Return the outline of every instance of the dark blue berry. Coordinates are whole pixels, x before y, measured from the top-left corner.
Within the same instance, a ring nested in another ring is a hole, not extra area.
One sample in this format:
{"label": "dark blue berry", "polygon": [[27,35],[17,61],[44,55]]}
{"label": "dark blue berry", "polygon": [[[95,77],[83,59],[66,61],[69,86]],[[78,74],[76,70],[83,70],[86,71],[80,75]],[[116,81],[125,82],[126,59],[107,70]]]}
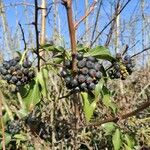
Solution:
{"label": "dark blue berry", "polygon": [[87,88],[87,84],[85,82],[80,85],[81,90],[86,91]]}
{"label": "dark blue berry", "polygon": [[85,67],[86,62],[84,59],[79,61],[78,62],[77,64],[78,68],[81,68]]}
{"label": "dark blue berry", "polygon": [[33,70],[29,70],[28,75],[29,78],[34,78],[35,76],[35,72]]}
{"label": "dark blue berry", "polygon": [[93,62],[97,61],[95,57],[91,56],[90,56],[86,58],[88,59],[86,60]]}
{"label": "dark blue berry", "polygon": [[89,70],[89,74],[92,78],[96,77],[96,72],[97,74],[96,70],[92,69]]}
{"label": "dark blue berry", "polygon": [[128,55],[127,54],[124,58],[125,61],[130,62],[131,62],[131,57]]}
{"label": "dark blue berry", "polygon": [[79,83],[83,83],[85,80],[85,76],[83,75],[79,75],[78,77],[78,81]]}
{"label": "dark blue berry", "polygon": [[14,58],[17,62],[19,62],[21,58],[18,56]]}
{"label": "dark blue berry", "polygon": [[86,75],[87,75],[89,71],[88,68],[84,67],[85,68],[80,69],[81,74]]}
{"label": "dark blue berry", "polygon": [[86,63],[86,67],[89,69],[93,69],[94,67],[94,63],[90,61],[87,61]]}
{"label": "dark blue berry", "polygon": [[71,61],[70,60],[66,60],[64,65],[65,65],[66,68],[71,69],[72,65]]}
{"label": "dark blue berry", "polygon": [[78,85],[78,81],[75,79],[74,78],[71,82],[72,87],[77,87]]}
{"label": "dark blue berry", "polygon": [[95,84],[94,83],[90,83],[88,86],[89,91],[90,90],[94,90],[95,88]]}
{"label": "dark blue berry", "polygon": [[82,53],[78,53],[77,56],[77,60],[82,60],[83,58],[83,54]]}
{"label": "dark blue berry", "polygon": [[12,76],[11,80],[12,80],[13,83],[16,83],[18,80],[16,76]]}
{"label": "dark blue berry", "polygon": [[9,81],[12,77],[12,75],[8,74],[5,76],[5,80]]}
{"label": "dark blue berry", "polygon": [[96,77],[97,79],[101,79],[102,78],[102,74],[99,70],[97,73],[96,71]]}
{"label": "dark blue berry", "polygon": [[71,76],[68,76],[64,78],[64,79],[66,83],[67,84],[71,84],[72,78]]}
{"label": "dark blue berry", "polygon": [[61,77],[63,77],[63,78],[67,76],[68,74],[69,76],[69,72],[70,71],[66,70],[63,69],[60,73]]}
{"label": "dark blue berry", "polygon": [[94,64],[94,68],[96,71],[100,71],[102,66],[101,64],[97,62],[97,63]]}
{"label": "dark blue berry", "polygon": [[93,82],[93,79],[89,76],[87,76],[86,79],[86,83],[89,84]]}

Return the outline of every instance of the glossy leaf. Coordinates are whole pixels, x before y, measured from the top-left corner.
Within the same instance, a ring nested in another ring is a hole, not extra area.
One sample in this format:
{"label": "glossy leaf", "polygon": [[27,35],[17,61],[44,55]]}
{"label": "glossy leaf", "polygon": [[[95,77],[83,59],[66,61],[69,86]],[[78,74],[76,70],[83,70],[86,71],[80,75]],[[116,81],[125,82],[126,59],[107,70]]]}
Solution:
{"label": "glossy leaf", "polygon": [[29,92],[26,97],[23,98],[25,104],[27,109],[31,111],[34,107],[36,104],[40,102],[40,98],[41,98],[39,86],[38,77],[37,79],[36,77],[35,82],[32,82],[30,88]]}
{"label": "glossy leaf", "polygon": [[91,56],[93,56],[99,59],[104,59],[110,61],[112,61],[116,59],[112,57],[109,50],[106,48],[102,46],[98,46],[90,50],[89,51],[89,52],[85,54],[86,57]]}
{"label": "glossy leaf", "polygon": [[47,85],[46,85],[48,77],[48,72],[46,68],[42,68],[41,70],[37,75],[38,81],[41,87],[41,92],[45,98],[47,95]]}
{"label": "glossy leaf", "polygon": [[121,137],[121,133],[119,129],[116,129],[112,137],[112,139],[114,150],[120,150],[122,144]]}
{"label": "glossy leaf", "polygon": [[93,100],[89,99],[88,93],[84,92],[83,92],[81,93],[84,105],[83,107],[85,115],[86,121],[89,122],[93,115],[93,113],[96,107],[96,101],[91,102],[93,103],[88,102]]}

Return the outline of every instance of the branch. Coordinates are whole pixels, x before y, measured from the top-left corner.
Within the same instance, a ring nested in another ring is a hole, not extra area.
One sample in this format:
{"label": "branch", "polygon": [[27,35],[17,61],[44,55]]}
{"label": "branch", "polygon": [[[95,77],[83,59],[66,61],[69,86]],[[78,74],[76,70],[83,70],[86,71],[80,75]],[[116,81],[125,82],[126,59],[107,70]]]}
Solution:
{"label": "branch", "polygon": [[24,43],[24,50],[26,50],[27,46],[26,47],[27,43],[26,42],[24,33],[21,23],[19,21],[18,25],[19,24],[21,31],[22,35],[22,39]]}
{"label": "branch", "polygon": [[3,150],[7,149],[5,147],[5,132],[3,118],[2,105],[2,100],[3,98],[1,90],[0,92],[0,124],[2,131],[2,146]]}
{"label": "branch", "polygon": [[131,58],[132,58],[148,50],[150,50],[150,47],[148,47],[139,52],[131,56]]}
{"label": "branch", "polygon": [[91,38],[91,41],[93,41],[93,40],[97,26],[100,13],[100,11],[102,4],[102,0],[99,2],[99,6],[97,11],[96,20],[94,24],[94,27]]}
{"label": "branch", "polygon": [[97,2],[97,0],[94,0],[92,4],[89,9],[88,9],[83,17],[81,17],[81,19],[76,23],[75,23],[74,27],[76,31],[78,27],[81,22],[85,19],[87,18],[85,17],[88,17],[92,11],[93,11],[95,6]]}
{"label": "branch", "polygon": [[99,37],[103,32],[115,19],[125,8],[131,0],[128,0],[125,4],[120,10],[114,18],[107,24],[106,25],[99,33],[94,40],[95,41],[91,41],[90,47],[92,47],[95,42],[96,42]]}
{"label": "branch", "polygon": [[106,40],[105,47],[109,47],[108,46],[111,40],[113,33],[113,31],[115,27],[117,16],[120,16],[118,14],[120,7],[120,0],[118,0],[115,10],[114,17],[113,16],[114,19],[111,25],[108,35]]}
{"label": "branch", "polygon": [[33,23],[35,27],[36,41],[36,51],[38,59],[38,72],[40,69],[40,60],[39,47],[39,37],[38,24],[38,0],[33,1],[35,2],[35,22]]}
{"label": "branch", "polygon": [[143,104],[144,105],[139,106],[139,108],[137,108],[137,109],[126,114],[123,114],[123,115],[112,118],[109,118],[105,120],[99,122],[93,123],[92,123],[86,126],[98,126],[105,123],[110,122],[117,122],[124,119],[131,117],[135,115],[141,111],[142,111],[150,106],[150,100],[148,100],[148,101]]}
{"label": "branch", "polygon": [[76,43],[75,30],[73,21],[72,6],[72,0],[62,0],[63,4],[65,7],[67,12],[68,24],[70,37],[71,43],[72,57],[72,66],[73,74],[75,74],[77,70],[76,61],[76,54],[77,52],[76,47]]}

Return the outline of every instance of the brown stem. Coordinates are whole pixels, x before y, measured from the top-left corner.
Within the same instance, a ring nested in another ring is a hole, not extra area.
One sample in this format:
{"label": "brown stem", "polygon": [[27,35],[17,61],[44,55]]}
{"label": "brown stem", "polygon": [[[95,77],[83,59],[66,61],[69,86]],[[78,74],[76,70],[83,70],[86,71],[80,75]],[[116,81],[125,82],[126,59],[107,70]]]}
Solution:
{"label": "brown stem", "polygon": [[105,120],[99,121],[101,122],[92,123],[86,126],[98,126],[105,123],[110,122],[117,122],[121,120],[125,119],[129,117],[131,117],[135,115],[141,111],[142,111],[150,106],[150,100],[149,100],[146,102],[138,108],[137,109],[130,112],[126,114],[123,114],[123,115],[112,118],[109,118]]}
{"label": "brown stem", "polygon": [[68,22],[69,31],[71,43],[72,57],[72,67],[73,73],[76,73],[77,69],[76,64],[76,55],[77,51],[76,48],[76,44],[75,29],[73,20],[72,7],[72,0],[67,0],[69,1],[63,0],[63,3],[66,8],[67,12],[67,16]]}

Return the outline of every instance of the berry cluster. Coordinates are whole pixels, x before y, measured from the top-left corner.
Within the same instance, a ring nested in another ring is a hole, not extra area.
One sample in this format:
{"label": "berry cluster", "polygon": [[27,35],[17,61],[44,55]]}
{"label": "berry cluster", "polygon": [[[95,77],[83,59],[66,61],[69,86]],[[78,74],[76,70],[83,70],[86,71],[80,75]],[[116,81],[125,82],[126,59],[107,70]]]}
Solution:
{"label": "berry cluster", "polygon": [[113,64],[113,65],[112,69],[108,70],[108,73],[111,79],[120,78],[123,80],[125,80],[128,75],[132,74],[133,68],[134,67],[133,62],[130,56],[128,55],[127,55],[123,58],[122,59],[121,55],[117,54],[116,56],[116,60]]}
{"label": "berry cluster", "polygon": [[22,122],[19,120],[12,120],[14,121],[9,121],[7,127],[7,129],[6,129],[8,133],[12,134],[12,135],[16,134],[20,132],[22,128]]}
{"label": "berry cluster", "polygon": [[31,62],[29,61],[24,61],[22,65],[20,63],[19,65],[20,57],[15,57],[15,58],[8,61],[4,61],[0,67],[0,74],[2,77],[2,79],[6,80],[9,84],[13,84],[17,86],[23,85],[28,83],[35,75],[35,74],[34,70],[30,69],[31,67]]}
{"label": "berry cluster", "polygon": [[[31,131],[35,133],[42,139],[47,140],[51,140],[52,129],[50,125],[46,123],[45,123],[42,121],[40,116],[36,117],[38,116],[33,115],[33,112],[31,112],[27,118],[26,120],[26,124],[29,126]],[[37,113],[36,111],[35,113]]]}
{"label": "berry cluster", "polygon": [[102,78],[102,74],[101,70],[102,66],[95,57],[90,56],[88,57],[82,57],[84,56],[80,53],[78,53],[76,57],[77,59],[77,72],[75,76],[72,75],[72,73],[71,68],[72,64],[70,60],[67,60],[64,65],[64,69],[61,71],[61,75],[64,79],[67,88],[70,89],[77,91],[88,91],[94,90],[96,85],[101,78]]}

